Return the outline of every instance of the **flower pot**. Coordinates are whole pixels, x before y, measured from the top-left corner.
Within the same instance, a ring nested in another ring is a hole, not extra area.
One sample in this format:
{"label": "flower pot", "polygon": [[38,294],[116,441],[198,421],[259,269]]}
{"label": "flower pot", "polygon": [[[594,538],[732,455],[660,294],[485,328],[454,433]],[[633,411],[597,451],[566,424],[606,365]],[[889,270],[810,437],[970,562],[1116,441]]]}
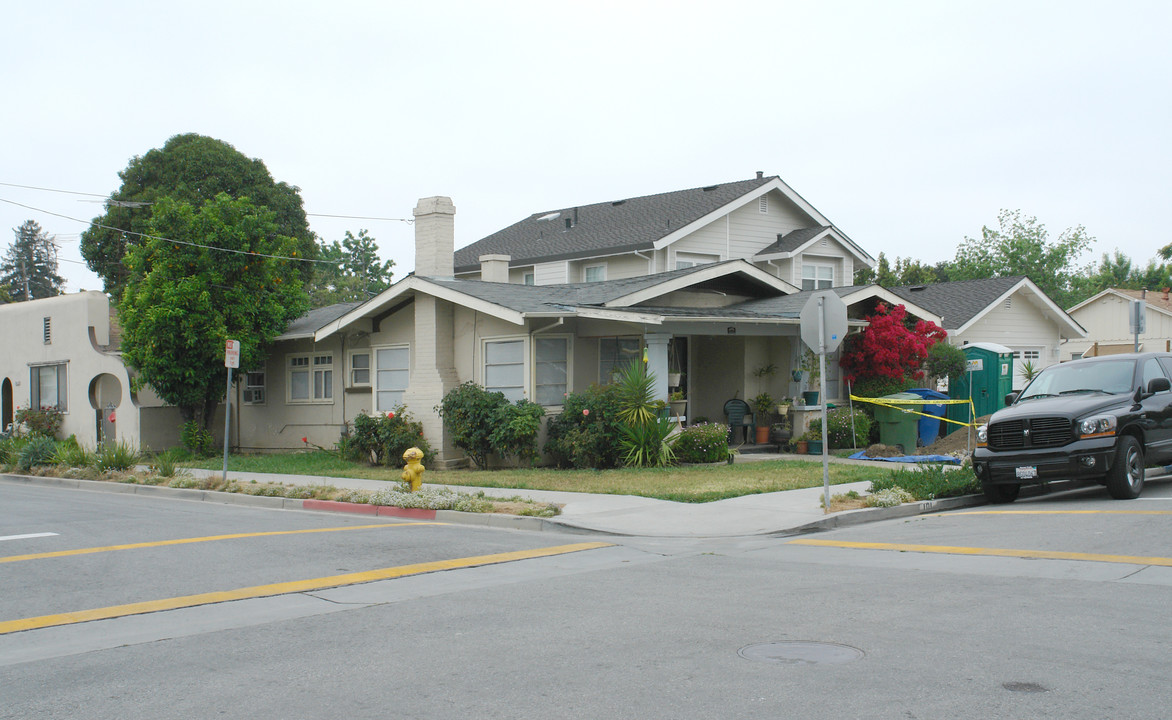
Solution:
{"label": "flower pot", "polygon": [[787,405],[778,405],[777,410],[777,414],[782,417],[787,417],[790,405],[789,407],[788,403]]}
{"label": "flower pot", "polygon": [[671,410],[672,416],[677,417],[683,417],[686,413],[687,400],[674,400],[669,403]]}
{"label": "flower pot", "polygon": [[673,387],[677,387],[680,385],[682,378],[682,373],[676,373],[668,372],[668,385]]}
{"label": "flower pot", "polygon": [[803,394],[803,400],[806,406],[817,406],[819,402],[819,391],[805,391]]}
{"label": "flower pot", "polygon": [[755,430],[756,434],[756,444],[767,444],[769,439],[769,434],[770,430],[769,426],[757,426]]}
{"label": "flower pot", "polygon": [[800,440],[795,442],[796,450],[797,454],[808,454],[808,441]]}
{"label": "flower pot", "polygon": [[808,441],[808,450],[809,454],[823,455],[823,444],[820,440],[818,441]]}

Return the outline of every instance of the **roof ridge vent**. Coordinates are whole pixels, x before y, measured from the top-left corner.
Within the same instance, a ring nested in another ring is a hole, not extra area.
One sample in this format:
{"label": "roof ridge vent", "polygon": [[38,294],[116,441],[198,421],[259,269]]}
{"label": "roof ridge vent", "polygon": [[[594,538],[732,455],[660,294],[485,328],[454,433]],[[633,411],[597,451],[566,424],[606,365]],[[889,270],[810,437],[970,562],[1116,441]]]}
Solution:
{"label": "roof ridge vent", "polygon": [[625,199],[621,200],[619,200],[612,202],[612,206],[619,206],[624,204],[628,201]]}
{"label": "roof ridge vent", "polygon": [[708,192],[716,189],[721,186],[717,185],[713,185],[709,186],[702,187],[702,191]]}

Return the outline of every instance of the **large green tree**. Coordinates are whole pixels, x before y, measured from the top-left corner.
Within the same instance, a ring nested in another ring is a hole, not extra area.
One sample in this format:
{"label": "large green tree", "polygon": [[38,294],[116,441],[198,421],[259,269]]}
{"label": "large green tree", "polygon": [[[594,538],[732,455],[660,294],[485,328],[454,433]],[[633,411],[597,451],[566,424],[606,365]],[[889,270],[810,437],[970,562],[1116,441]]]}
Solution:
{"label": "large green tree", "polygon": [[[119,173],[123,185],[107,200],[105,213],[93,220],[94,224],[82,234],[80,247],[87,264],[103,280],[105,291],[119,298],[129,275],[122,261],[128,250],[143,241],[138,234],[148,233],[156,202],[165,196],[198,209],[224,192],[232,198],[248,197],[254,205],[270,210],[280,234],[294,239],[301,258],[315,258],[318,245],[309,229],[298,188],[274,180],[261,160],[247,157],[223,141],[195,134],[173,136],[162,147],[133,158],[125,169]],[[307,263],[300,270],[303,282],[312,279],[313,268]]]}
{"label": "large green tree", "polygon": [[329,262],[317,263],[315,276],[312,283],[311,302],[315,308],[341,302],[364,301],[390,287],[394,264],[394,260],[380,261],[377,242],[363,228],[356,237],[348,230],[342,242],[324,243],[319,247],[319,259]]}
{"label": "large green tree", "polygon": [[1094,240],[1081,225],[1074,228],[1067,228],[1055,238],[1051,238],[1046,228],[1034,217],[1023,217],[1020,211],[1001,210],[998,217],[999,228],[982,227],[981,238],[966,237],[957,249],[950,276],[951,280],[979,279],[1020,275],[1027,276],[1062,307],[1067,307],[1074,294],[1075,279],[1086,271],[1075,265],[1082,254],[1089,249]]}
{"label": "large green tree", "polygon": [[198,207],[166,197],[157,197],[144,230],[149,236],[129,246],[124,265],[129,274],[119,308],[123,329],[123,359],[137,371],[136,382],[149,384],[164,401],[178,406],[185,420],[198,420],[206,429],[225,390],[224,346],[227,338],[241,341],[240,368],[259,367],[265,358],[265,347],[308,307],[308,299],[301,282],[300,241],[282,233],[275,212],[223,193]]}
{"label": "large green tree", "polygon": [[39,224],[29,219],[19,227],[14,229],[15,239],[8,249],[0,266],[0,295],[4,296],[1,301],[21,301],[52,297],[63,293],[65,281],[58,274],[58,260],[53,238],[45,233]]}

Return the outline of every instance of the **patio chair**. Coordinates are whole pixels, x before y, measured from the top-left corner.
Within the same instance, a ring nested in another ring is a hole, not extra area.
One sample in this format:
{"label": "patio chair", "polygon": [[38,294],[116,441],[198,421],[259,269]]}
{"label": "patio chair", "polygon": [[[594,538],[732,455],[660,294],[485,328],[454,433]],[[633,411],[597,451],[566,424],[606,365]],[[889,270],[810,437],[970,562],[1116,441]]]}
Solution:
{"label": "patio chair", "polygon": [[729,429],[728,442],[733,443],[736,428],[742,428],[744,441],[748,444],[748,438],[755,434],[755,424],[752,410],[746,401],[735,398],[727,401],[724,406],[724,412],[728,419]]}

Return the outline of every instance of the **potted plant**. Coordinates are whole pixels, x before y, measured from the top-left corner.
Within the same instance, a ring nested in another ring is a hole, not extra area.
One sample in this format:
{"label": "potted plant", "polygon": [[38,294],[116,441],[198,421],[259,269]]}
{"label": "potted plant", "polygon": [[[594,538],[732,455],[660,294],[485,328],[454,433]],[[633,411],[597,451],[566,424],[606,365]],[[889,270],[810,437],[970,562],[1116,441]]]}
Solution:
{"label": "potted plant", "polygon": [[670,393],[669,398],[669,403],[672,415],[676,417],[683,417],[686,413],[686,407],[687,401],[682,390],[677,390]]}
{"label": "potted plant", "polygon": [[764,444],[768,441],[769,431],[769,414],[776,404],[772,397],[767,393],[762,392],[749,402],[755,414],[756,424],[756,440],[757,444]]}
{"label": "potted plant", "polygon": [[806,381],[807,390],[803,394],[804,403],[808,406],[815,406],[819,404],[819,397],[818,382],[820,378],[820,365],[818,356],[812,350],[806,349],[803,354],[801,361],[801,369]]}
{"label": "potted plant", "polygon": [[803,441],[806,445],[809,454],[823,455],[823,444],[820,433],[816,435],[810,432],[806,432],[799,441],[799,445]]}
{"label": "potted plant", "polygon": [[788,416],[792,402],[790,398],[786,397],[782,397],[778,402],[777,409],[777,414],[783,418]]}
{"label": "potted plant", "polygon": [[669,344],[668,350],[669,358],[668,383],[669,387],[680,387],[682,380],[682,370],[680,366],[680,361],[675,346],[676,339],[673,339]]}

